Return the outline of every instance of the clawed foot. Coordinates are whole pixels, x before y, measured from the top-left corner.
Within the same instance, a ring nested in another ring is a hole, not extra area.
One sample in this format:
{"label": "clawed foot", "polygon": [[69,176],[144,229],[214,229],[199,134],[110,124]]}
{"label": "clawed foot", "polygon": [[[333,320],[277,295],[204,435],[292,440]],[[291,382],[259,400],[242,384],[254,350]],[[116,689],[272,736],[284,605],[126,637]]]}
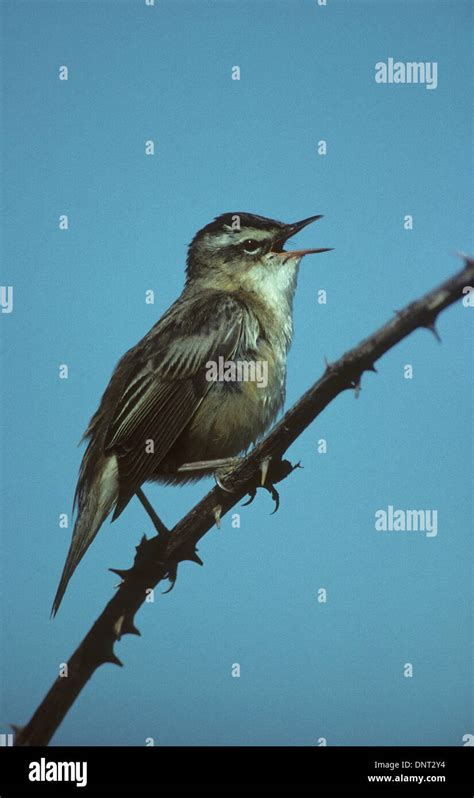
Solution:
{"label": "clawed foot", "polygon": [[266,457],[260,464],[260,478],[257,483],[249,491],[249,499],[241,506],[247,506],[254,500],[258,487],[263,487],[270,493],[272,498],[275,503],[275,506],[271,514],[274,514],[279,509],[280,501],[279,494],[274,484],[279,482],[286,478],[291,472],[297,468],[302,468],[300,462],[293,466],[288,460],[274,460],[270,457]]}
{"label": "clawed foot", "polygon": [[224,491],[228,493],[232,493],[233,491],[226,487],[224,483],[226,478],[237,466],[241,461],[242,458],[238,457],[228,458],[224,465],[215,470],[214,475],[215,480],[217,485]]}

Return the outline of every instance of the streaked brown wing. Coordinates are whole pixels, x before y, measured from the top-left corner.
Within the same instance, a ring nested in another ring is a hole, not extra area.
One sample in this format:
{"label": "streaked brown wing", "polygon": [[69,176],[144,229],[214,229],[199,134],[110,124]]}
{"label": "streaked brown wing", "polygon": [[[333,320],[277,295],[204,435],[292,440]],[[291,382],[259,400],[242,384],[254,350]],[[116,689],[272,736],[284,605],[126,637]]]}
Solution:
{"label": "streaked brown wing", "polygon": [[[213,301],[197,307],[193,305],[189,311],[193,321],[186,324],[182,308],[175,323],[169,321],[161,336],[159,327],[152,330],[136,348],[137,368],[121,394],[107,428],[104,443],[105,453],[116,453],[119,469],[119,494],[113,518],[119,515],[140,485],[151,477],[176,440],[189,423],[212,384],[205,377],[206,363],[219,357],[231,358],[237,349],[241,334],[244,309],[235,299],[224,295],[215,295]],[[184,335],[183,330],[193,329],[192,335]]]}

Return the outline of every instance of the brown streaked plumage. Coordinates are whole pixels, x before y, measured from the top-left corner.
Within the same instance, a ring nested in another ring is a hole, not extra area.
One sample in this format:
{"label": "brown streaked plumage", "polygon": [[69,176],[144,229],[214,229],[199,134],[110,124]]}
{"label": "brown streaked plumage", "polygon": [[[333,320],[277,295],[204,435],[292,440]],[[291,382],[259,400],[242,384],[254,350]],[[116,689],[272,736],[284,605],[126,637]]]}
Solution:
{"label": "brown streaked plumage", "polygon": [[[181,473],[177,469],[185,463],[233,457],[249,448],[269,427],[284,403],[287,353],[292,339],[292,305],[300,259],[307,253],[328,251],[324,249],[300,250],[294,253],[283,251],[285,241],[319,216],[313,217],[291,225],[247,213],[223,214],[197,233],[189,247],[186,284],[182,294],[144,338],[121,358],[83,437],[89,442],[81,465],[75,499],[77,515],[69,552],[53,605],[55,615],[72,574],[107,516],[112,512],[115,520],[144,482],[153,481],[175,484],[200,478],[209,472],[203,469]],[[212,382],[206,377],[208,361],[219,361],[264,361],[268,370],[265,388],[253,382]]]}

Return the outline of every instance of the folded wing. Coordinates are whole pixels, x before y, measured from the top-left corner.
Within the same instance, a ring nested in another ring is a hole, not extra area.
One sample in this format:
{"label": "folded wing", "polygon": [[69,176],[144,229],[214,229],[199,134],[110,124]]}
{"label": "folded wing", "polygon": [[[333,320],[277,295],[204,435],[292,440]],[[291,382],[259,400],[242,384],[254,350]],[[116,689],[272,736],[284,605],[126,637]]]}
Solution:
{"label": "folded wing", "polygon": [[113,518],[118,516],[141,484],[149,479],[191,420],[212,384],[206,378],[206,363],[222,356],[227,359],[232,358],[239,345],[245,308],[237,301],[225,294],[218,294],[204,304],[195,301],[187,311],[193,318],[183,317],[183,308],[177,307],[177,313],[164,318],[162,330],[159,323],[129,354],[137,367],[121,393],[108,424],[104,440],[104,454],[114,453],[118,459],[119,481],[119,494]]}

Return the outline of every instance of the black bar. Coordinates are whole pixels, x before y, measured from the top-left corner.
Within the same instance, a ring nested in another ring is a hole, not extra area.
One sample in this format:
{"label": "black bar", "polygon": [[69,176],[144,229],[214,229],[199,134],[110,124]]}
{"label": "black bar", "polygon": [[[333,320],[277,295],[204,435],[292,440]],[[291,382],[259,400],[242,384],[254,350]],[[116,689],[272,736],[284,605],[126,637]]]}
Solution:
{"label": "black bar", "polygon": [[[468,747],[228,747],[143,747],[4,747],[0,748],[0,797],[7,798],[11,795],[32,794],[40,795],[74,793],[79,796],[100,790],[104,795],[193,794],[223,794],[249,792],[264,794],[309,794],[323,787],[323,794],[388,795],[440,795],[473,796],[473,748]],[[87,785],[78,788],[75,781],[29,781],[29,773],[44,778],[58,774],[56,763],[87,763],[87,772],[65,770],[66,776],[81,779],[87,775]]]}

